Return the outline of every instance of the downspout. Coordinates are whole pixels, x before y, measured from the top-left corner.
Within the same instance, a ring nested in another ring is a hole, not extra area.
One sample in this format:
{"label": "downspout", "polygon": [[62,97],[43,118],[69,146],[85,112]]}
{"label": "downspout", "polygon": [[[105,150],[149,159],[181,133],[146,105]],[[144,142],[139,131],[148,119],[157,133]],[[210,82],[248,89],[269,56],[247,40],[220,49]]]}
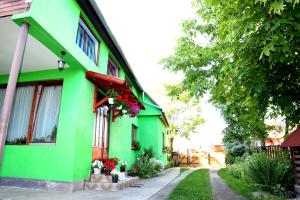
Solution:
{"label": "downspout", "polygon": [[7,134],[7,130],[10,116],[12,108],[13,101],[15,93],[17,82],[18,77],[23,60],[23,57],[25,49],[27,39],[28,35],[29,24],[25,23],[23,23],[20,28],[20,30],[13,58],[6,91],[2,108],[2,112],[0,118],[0,167],[1,169],[4,148]]}

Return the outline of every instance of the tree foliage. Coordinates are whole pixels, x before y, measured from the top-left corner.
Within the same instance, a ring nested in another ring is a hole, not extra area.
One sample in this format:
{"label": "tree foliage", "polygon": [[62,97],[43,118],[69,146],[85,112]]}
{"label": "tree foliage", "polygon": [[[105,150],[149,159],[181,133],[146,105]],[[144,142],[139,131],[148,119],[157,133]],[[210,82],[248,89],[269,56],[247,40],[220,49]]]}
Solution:
{"label": "tree foliage", "polygon": [[187,99],[186,95],[181,94],[181,95],[176,98],[172,98],[166,107],[166,111],[167,115],[170,125],[170,131],[172,136],[176,136],[177,135],[182,137],[189,138],[191,135],[196,133],[197,131],[198,126],[204,123],[204,119],[201,116],[201,109],[199,101],[195,99]]}
{"label": "tree foliage", "polygon": [[[261,141],[265,139],[268,128],[265,123],[265,119],[284,116],[290,127],[300,123],[300,68],[299,64],[300,42],[300,11],[299,0],[258,0],[252,1],[230,0],[223,1],[213,0],[195,0],[193,4],[197,11],[197,16],[193,19],[184,21],[182,25],[183,35],[178,41],[174,54],[162,60],[162,64],[168,69],[175,72],[182,71],[184,75],[184,79],[179,85],[169,86],[169,95],[174,96],[187,91],[191,96],[200,97],[209,90],[211,94],[211,102],[220,109],[228,126],[223,133],[234,135],[241,135],[243,139],[251,137]],[[203,42],[202,37],[206,38],[208,42]]]}

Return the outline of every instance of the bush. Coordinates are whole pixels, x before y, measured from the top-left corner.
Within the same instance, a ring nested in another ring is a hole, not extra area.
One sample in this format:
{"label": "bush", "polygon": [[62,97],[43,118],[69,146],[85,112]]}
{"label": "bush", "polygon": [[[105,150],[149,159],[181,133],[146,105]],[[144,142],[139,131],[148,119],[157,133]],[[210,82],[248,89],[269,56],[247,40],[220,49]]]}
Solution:
{"label": "bush", "polygon": [[231,165],[237,163],[243,162],[245,159],[245,157],[243,156],[236,156],[232,154],[228,153],[227,155],[226,153],[225,162],[227,165]]}
{"label": "bush", "polygon": [[229,174],[233,176],[234,178],[241,179],[246,179],[245,173],[245,169],[246,167],[244,162],[239,162],[241,163],[237,163],[229,166],[227,170]]}
{"label": "bush", "polygon": [[165,165],[165,167],[166,169],[175,167],[175,163],[172,161],[171,161]]}
{"label": "bush", "polygon": [[[133,171],[139,174],[139,176],[143,178],[147,178],[151,177],[156,176],[163,170],[164,166],[163,162],[154,158],[151,158],[148,156],[152,154],[148,152],[147,153],[143,152],[137,159],[135,163],[132,168]],[[152,147],[151,150],[152,152]]]}
{"label": "bush", "polygon": [[146,156],[150,159],[154,157],[154,152],[152,146],[148,148],[144,148],[144,153],[143,151],[144,156]]}
{"label": "bush", "polygon": [[248,178],[255,184],[263,190],[272,192],[276,190],[276,189],[280,189],[281,186],[285,187],[290,188],[293,183],[291,163],[289,159],[284,159],[270,158],[267,154],[263,153],[256,153],[251,156],[250,155],[246,161],[247,166],[245,173]]}

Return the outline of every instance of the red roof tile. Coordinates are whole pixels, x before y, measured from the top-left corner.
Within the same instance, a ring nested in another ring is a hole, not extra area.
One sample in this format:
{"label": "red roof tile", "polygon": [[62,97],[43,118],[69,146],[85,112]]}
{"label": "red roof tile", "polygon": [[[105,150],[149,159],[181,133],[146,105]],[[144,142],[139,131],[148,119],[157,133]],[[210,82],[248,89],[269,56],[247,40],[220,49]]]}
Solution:
{"label": "red roof tile", "polygon": [[281,145],[281,147],[300,147],[300,126],[298,126],[296,130],[292,132],[289,136]]}

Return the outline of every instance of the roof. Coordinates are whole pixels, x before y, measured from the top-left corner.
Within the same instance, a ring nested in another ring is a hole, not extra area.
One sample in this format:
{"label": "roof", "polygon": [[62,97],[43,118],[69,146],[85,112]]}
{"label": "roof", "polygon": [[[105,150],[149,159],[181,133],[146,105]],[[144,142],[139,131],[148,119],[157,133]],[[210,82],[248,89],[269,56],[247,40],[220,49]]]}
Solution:
{"label": "roof", "polygon": [[106,21],[95,0],[77,0],[78,3],[84,11],[87,16],[90,20],[106,44],[112,52],[114,56],[118,61],[130,79],[137,90],[139,92],[143,92],[143,90],[141,86],[133,72],[121,48],[106,22]]}
{"label": "roof", "polygon": [[133,72],[133,71],[128,62],[121,48],[112,32],[107,24],[107,23],[100,9],[95,1],[96,0],[77,0],[78,3],[84,11],[87,16],[90,20],[99,33],[102,38],[114,55],[114,56],[118,61],[121,65],[128,76],[137,90],[137,91],[141,93],[145,93],[154,104],[154,105],[160,109],[161,109],[163,117],[166,122],[167,126],[169,126],[169,124],[165,114],[160,106],[144,91]]}
{"label": "roof", "polygon": [[298,126],[296,130],[291,133],[288,137],[281,145],[281,147],[285,148],[288,147],[300,147],[300,126]]}

